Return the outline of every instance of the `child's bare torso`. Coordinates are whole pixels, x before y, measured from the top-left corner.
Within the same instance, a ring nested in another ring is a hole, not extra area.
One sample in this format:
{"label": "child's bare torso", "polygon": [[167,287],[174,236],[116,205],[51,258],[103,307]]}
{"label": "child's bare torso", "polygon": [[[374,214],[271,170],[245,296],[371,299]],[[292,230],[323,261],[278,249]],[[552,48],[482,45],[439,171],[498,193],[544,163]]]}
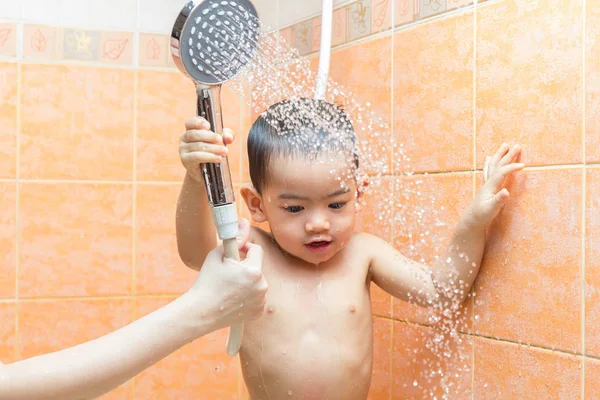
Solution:
{"label": "child's bare torso", "polygon": [[359,237],[355,235],[347,246],[326,263],[319,266],[312,266],[284,255],[267,233],[255,231],[255,241],[264,248],[263,272],[269,284],[266,311],[261,319],[246,324],[243,343],[240,354],[244,377],[252,400],[304,399],[309,400],[366,400],[369,389],[372,369],[372,319],[369,289],[369,257],[365,248],[361,250]]}

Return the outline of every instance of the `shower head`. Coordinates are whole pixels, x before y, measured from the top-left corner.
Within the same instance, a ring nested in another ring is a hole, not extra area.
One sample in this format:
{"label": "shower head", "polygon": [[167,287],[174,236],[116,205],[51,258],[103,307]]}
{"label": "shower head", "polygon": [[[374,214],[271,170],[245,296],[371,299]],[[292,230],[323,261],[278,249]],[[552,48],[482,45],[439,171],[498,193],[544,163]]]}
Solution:
{"label": "shower head", "polygon": [[[197,114],[207,120],[215,133],[221,134],[223,127],[220,96],[221,84],[235,77],[252,59],[256,51],[260,33],[260,25],[255,7],[249,0],[193,0],[187,2],[174,23],[171,36],[171,52],[175,63],[183,74],[189,77],[195,84],[198,97]],[[215,207],[234,203],[233,186],[231,180],[228,163],[226,159],[220,164],[203,164],[202,168],[210,204]],[[238,226],[231,221],[231,229],[228,233],[218,226],[220,238],[231,237]]]}
{"label": "shower head", "polygon": [[188,2],[181,11],[173,27],[171,38],[171,46],[173,58],[178,68],[197,83],[208,85],[216,85],[221,84],[235,77],[252,59],[257,47],[260,31],[260,26],[256,10],[252,3],[248,0],[197,0]]}
{"label": "shower head", "polygon": [[[193,0],[186,3],[175,22],[171,36],[171,52],[175,63],[181,72],[192,79],[196,86],[197,98],[197,115],[206,119],[215,133],[221,134],[223,127],[220,96],[221,84],[235,77],[251,60],[257,48],[260,31],[260,26],[256,10],[249,0]],[[222,239],[226,257],[240,260],[236,239],[238,232],[238,218],[228,161],[226,157],[222,162],[201,164],[208,199],[219,237]],[[243,334],[243,325],[232,326],[226,350],[231,357],[237,354],[240,348]]]}

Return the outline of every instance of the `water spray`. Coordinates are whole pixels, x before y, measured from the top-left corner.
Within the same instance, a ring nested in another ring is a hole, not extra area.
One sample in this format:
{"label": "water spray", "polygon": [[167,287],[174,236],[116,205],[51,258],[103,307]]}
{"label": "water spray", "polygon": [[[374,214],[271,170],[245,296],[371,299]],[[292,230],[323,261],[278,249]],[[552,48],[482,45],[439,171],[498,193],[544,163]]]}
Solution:
{"label": "water spray", "polygon": [[333,0],[323,0],[321,32],[320,55],[318,71],[317,77],[316,92],[315,98],[323,100],[326,92],[330,65],[330,61],[332,37],[333,4]]}

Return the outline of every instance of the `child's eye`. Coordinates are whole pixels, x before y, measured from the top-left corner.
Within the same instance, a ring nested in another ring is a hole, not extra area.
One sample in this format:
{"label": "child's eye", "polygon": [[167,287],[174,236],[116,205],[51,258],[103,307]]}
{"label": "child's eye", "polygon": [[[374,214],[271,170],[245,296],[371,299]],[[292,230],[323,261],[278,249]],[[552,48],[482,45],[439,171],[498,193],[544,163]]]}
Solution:
{"label": "child's eye", "polygon": [[284,207],[284,210],[290,213],[297,213],[303,210],[305,208],[301,206],[286,206],[288,207]]}
{"label": "child's eye", "polygon": [[334,209],[339,209],[343,208],[346,204],[346,202],[337,202],[329,205],[329,208]]}

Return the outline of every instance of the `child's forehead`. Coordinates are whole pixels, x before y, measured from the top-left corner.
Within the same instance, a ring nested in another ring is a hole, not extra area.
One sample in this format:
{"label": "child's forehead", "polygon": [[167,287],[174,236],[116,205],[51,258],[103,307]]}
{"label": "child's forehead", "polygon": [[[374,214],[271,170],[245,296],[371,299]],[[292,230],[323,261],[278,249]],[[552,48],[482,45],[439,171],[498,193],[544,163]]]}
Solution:
{"label": "child's forehead", "polygon": [[320,172],[326,171],[331,174],[351,172],[355,172],[354,162],[341,152],[324,152],[314,157],[305,157],[301,155],[292,154],[286,155],[279,155],[271,158],[268,167],[270,173],[279,171],[286,172],[294,171],[299,173],[314,174]]}
{"label": "child's forehead", "polygon": [[356,169],[353,163],[340,154],[329,156],[320,156],[314,159],[310,159],[300,156],[279,156],[272,159],[268,166],[269,182],[275,186],[295,187],[308,189],[350,187],[355,184],[355,177]]}

